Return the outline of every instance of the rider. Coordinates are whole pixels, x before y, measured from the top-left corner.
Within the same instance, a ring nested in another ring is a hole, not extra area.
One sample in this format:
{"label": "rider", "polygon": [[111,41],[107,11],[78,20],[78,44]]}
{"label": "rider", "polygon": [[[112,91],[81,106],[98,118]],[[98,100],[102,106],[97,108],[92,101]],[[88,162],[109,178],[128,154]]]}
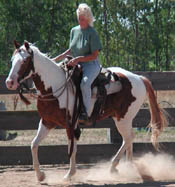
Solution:
{"label": "rider", "polygon": [[89,120],[88,115],[91,99],[91,85],[99,73],[100,71],[100,65],[98,59],[98,54],[101,49],[101,43],[99,39],[99,37],[96,31],[93,27],[94,18],[90,8],[87,4],[83,3],[78,6],[78,8],[76,11],[79,25],[72,28],[70,34],[70,40],[69,49],[64,52],[53,59],[55,61],[61,60],[67,56],[68,55],[72,55],[73,59],[69,61],[68,66],[74,66],[78,64],[81,64],[83,74],[82,76],[82,80],[80,85],[82,93],[83,101],[85,109],[86,110],[82,111],[79,117],[79,122],[83,123]]}

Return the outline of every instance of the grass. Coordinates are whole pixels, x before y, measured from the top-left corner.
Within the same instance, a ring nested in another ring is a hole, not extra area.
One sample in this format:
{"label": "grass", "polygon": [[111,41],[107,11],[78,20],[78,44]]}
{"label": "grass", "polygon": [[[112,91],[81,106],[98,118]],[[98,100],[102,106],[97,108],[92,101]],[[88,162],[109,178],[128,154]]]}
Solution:
{"label": "grass", "polygon": [[[7,95],[0,95],[0,108],[3,108],[1,109],[0,110],[15,111],[15,110],[18,111],[36,110],[37,110],[36,105],[36,100],[28,95],[29,94],[24,94],[24,96],[28,98],[31,103],[31,104],[27,106],[28,105],[26,105],[22,102],[17,94],[11,94]],[[16,97],[17,99],[16,109],[14,108],[14,104]]]}
{"label": "grass", "polygon": [[[108,143],[107,140],[107,129],[83,129],[82,132],[81,137],[79,141],[79,144],[99,144]],[[30,144],[32,140],[35,136],[37,131],[35,130],[21,130],[19,131],[14,131],[16,132],[18,133],[18,135],[14,140],[6,141],[0,141],[0,146],[12,146],[16,145],[20,146],[25,145],[30,145]],[[66,133],[64,129],[53,129],[43,141],[41,144],[42,145],[60,145],[67,144],[67,137]],[[13,131],[8,131],[11,133],[15,132]]]}
{"label": "grass", "polygon": [[[175,127],[169,127],[165,128],[163,132],[160,135],[158,139],[161,142],[175,142]],[[139,130],[135,128],[134,127],[135,138],[134,142],[150,142],[151,134],[152,133],[148,131],[144,128],[143,128],[140,130]]]}
{"label": "grass", "polygon": [[[107,134],[108,129],[83,129],[82,132],[80,139],[78,143],[79,144],[103,144],[110,143],[108,139],[108,132]],[[30,146],[32,140],[35,136],[37,132],[37,130],[22,130],[14,132],[18,132],[18,136],[13,140],[5,141],[0,141],[0,146],[26,146]],[[41,143],[41,145],[67,145],[67,137],[66,133],[64,129],[53,129],[48,135]],[[151,136],[150,132],[149,132],[142,128],[141,130],[134,128],[135,137],[134,142],[150,142],[150,138]],[[175,135],[174,137],[175,132],[175,128],[173,127],[169,127],[165,129],[165,131],[160,135],[159,140],[161,142],[174,142],[175,140]],[[10,131],[8,132],[13,133],[14,131]]]}

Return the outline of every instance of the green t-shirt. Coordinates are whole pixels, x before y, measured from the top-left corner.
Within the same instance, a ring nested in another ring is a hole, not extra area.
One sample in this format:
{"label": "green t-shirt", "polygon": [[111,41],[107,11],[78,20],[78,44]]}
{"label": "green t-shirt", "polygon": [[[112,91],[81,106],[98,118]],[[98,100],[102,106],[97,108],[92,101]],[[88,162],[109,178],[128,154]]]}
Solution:
{"label": "green t-shirt", "polygon": [[70,42],[69,46],[71,50],[71,52],[74,57],[81,56],[86,56],[93,53],[93,52],[97,50],[101,50],[101,43],[99,39],[98,35],[95,29],[94,28],[89,26],[89,27],[85,29],[81,29],[79,25],[73,28],[72,29],[70,35]]}

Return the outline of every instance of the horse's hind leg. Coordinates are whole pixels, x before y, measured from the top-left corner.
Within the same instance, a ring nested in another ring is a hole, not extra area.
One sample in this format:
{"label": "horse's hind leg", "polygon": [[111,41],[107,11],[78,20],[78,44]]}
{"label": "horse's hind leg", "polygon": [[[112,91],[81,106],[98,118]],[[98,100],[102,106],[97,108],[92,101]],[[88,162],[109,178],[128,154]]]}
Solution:
{"label": "horse's hind leg", "polygon": [[114,157],[113,157],[111,166],[110,170],[112,173],[117,171],[116,166],[118,165],[119,161],[125,152],[126,150],[127,154],[127,158],[128,160],[132,160],[132,143],[134,136],[133,137],[132,126],[132,120],[125,120],[117,121],[117,119],[113,118],[116,124],[117,128],[123,139],[123,140],[122,144],[120,148]]}
{"label": "horse's hind leg", "polygon": [[42,124],[42,120],[40,120],[39,127],[37,133],[37,134],[33,140],[31,144],[32,157],[33,161],[33,167],[36,173],[36,174],[38,181],[43,181],[45,177],[44,172],[41,172],[39,167],[40,163],[39,165],[38,154],[38,146],[41,141],[46,137],[50,130],[47,128]]}

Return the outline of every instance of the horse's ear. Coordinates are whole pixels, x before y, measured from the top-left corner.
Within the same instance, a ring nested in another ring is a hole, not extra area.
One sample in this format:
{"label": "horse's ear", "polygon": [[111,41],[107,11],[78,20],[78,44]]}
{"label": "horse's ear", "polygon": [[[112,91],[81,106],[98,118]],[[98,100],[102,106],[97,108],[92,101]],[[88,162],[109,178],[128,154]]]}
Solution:
{"label": "horse's ear", "polygon": [[24,45],[27,51],[28,50],[29,50],[30,47],[28,42],[26,40],[24,41]]}
{"label": "horse's ear", "polygon": [[14,41],[14,45],[16,49],[19,49],[20,48],[20,44],[15,40]]}

